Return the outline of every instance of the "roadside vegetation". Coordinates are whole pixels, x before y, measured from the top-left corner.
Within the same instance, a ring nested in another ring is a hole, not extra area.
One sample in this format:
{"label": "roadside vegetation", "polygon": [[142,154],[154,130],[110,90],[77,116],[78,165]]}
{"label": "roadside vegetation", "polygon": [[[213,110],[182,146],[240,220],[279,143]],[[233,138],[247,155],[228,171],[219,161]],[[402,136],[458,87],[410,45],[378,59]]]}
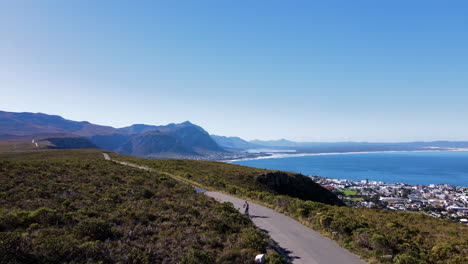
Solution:
{"label": "roadside vegetation", "polygon": [[330,191],[323,188],[309,177],[304,176],[296,173],[292,173],[255,168],[231,164],[223,162],[174,159],[145,159],[113,153],[109,155],[118,160],[123,160],[152,168],[161,172],[164,172],[184,178],[184,180],[216,190],[244,197],[249,197],[253,198],[260,197],[264,200],[269,200],[278,195],[286,195],[292,197],[319,202],[332,205],[345,205],[335,194]]}
{"label": "roadside vegetation", "polygon": [[[186,264],[203,263],[253,263],[254,255],[271,251],[269,237],[256,229],[248,217],[242,215],[229,203],[219,203],[195,191],[188,185],[180,183],[164,174],[156,171],[149,172],[103,160],[102,150],[39,150],[30,152],[0,153],[0,263],[182,263]],[[269,263],[284,263],[278,254],[274,252],[268,255]]]}
{"label": "roadside vegetation", "polygon": [[250,199],[293,217],[302,223],[330,237],[346,248],[372,263],[421,264],[425,263],[436,264],[461,264],[468,263],[468,226],[431,217],[422,213],[392,211],[329,205],[317,202],[284,195],[257,181],[258,175],[275,172],[265,170],[217,162],[213,162],[186,160],[156,160],[140,159],[123,155],[113,154],[113,158],[147,166],[160,172],[164,172],[184,179],[204,188],[223,192],[246,199]]}

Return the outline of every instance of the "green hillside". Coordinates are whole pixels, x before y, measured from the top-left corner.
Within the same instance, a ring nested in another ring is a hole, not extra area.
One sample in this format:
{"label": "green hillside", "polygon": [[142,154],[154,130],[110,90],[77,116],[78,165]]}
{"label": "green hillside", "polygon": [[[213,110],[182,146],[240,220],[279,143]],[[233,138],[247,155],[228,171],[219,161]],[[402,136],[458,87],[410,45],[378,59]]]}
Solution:
{"label": "green hillside", "polygon": [[33,143],[31,143],[31,141],[26,142],[22,141],[0,141],[0,152],[6,152],[25,151],[32,150],[45,149],[53,146],[50,142],[46,141],[39,141],[37,146]]}
{"label": "green hillside", "polygon": [[202,194],[198,194],[189,186],[178,182],[158,172],[148,172],[106,161],[102,157],[101,150],[40,150],[27,152],[0,153],[0,263],[252,263],[253,256],[269,249],[268,237],[253,227],[252,222],[227,203],[220,204]]}
{"label": "green hillside", "polygon": [[295,173],[288,173],[236,165],[222,162],[206,161],[171,159],[143,159],[117,154],[113,154],[114,158],[144,165],[154,169],[176,175],[207,187],[233,194],[242,195],[253,198],[260,197],[271,197],[275,195],[287,195],[305,200],[314,201],[332,205],[345,205],[334,194],[317,184],[308,177]]}
{"label": "green hillside", "polygon": [[[242,198],[254,200],[297,219],[304,224],[336,240],[339,244],[373,263],[421,264],[425,263],[436,264],[463,264],[468,263],[468,226],[439,219],[420,213],[404,212],[335,206],[325,204],[292,197],[303,197],[307,192],[307,188],[293,189],[288,183],[295,184],[302,181],[302,177],[296,174],[271,171],[217,162],[185,160],[148,160],[113,154],[114,159],[123,160],[147,166],[159,171],[169,173],[209,189],[219,190]],[[268,173],[282,177],[289,177],[285,190],[275,190],[275,183],[267,178]],[[308,191],[314,193],[327,194],[316,188]],[[291,196],[281,195],[290,194]]]}

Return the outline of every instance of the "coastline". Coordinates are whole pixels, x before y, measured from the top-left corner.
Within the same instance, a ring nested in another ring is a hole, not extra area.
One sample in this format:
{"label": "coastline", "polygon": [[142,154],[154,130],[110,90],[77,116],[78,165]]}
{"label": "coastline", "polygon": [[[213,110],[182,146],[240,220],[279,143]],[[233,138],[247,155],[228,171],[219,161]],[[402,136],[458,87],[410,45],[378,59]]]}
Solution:
{"label": "coastline", "polygon": [[[263,156],[252,158],[248,158],[238,159],[227,161],[222,161],[224,162],[233,164],[237,161],[251,160],[272,159],[276,159],[292,157],[313,156],[338,155],[366,154],[379,153],[413,153],[444,152],[468,152],[468,148],[448,148],[446,149],[432,149],[396,151],[373,151],[351,152],[337,152],[315,153],[297,153],[293,154],[279,153],[270,153],[270,156]],[[416,185],[429,187],[429,184],[413,183],[409,183],[405,181],[397,181],[379,180],[385,185],[389,184],[393,184]],[[334,178],[330,178],[326,176],[320,176],[316,174],[310,174],[312,175],[303,174],[310,177],[317,177],[325,179],[332,180],[330,179],[338,180],[361,181],[344,177]],[[440,182],[438,183],[434,182],[433,184],[437,186],[447,184],[458,187],[466,188],[468,185],[463,185],[451,183],[446,183]],[[243,166],[249,166],[248,164]]]}
{"label": "coastline", "polygon": [[[251,158],[241,158],[229,160],[222,160],[222,162],[231,163],[238,161],[254,160],[267,159],[275,159],[282,158],[297,157],[308,156],[331,155],[337,155],[356,154],[360,154],[383,153],[390,153],[413,152],[434,152],[451,151],[455,152],[460,151],[468,151],[468,148],[450,148],[445,149],[438,149],[416,150],[412,150],[378,151],[368,151],[346,152],[334,152],[312,153],[293,153],[295,154],[287,153],[271,153],[271,155],[267,156],[262,156]],[[262,154],[270,154],[266,152]]]}

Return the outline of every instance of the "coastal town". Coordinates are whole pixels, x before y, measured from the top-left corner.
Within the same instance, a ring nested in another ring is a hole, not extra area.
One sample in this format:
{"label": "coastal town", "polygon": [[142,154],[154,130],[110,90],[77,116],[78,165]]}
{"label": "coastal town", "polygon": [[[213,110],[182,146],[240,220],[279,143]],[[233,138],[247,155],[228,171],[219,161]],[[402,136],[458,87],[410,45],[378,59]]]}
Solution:
{"label": "coastal town", "polygon": [[347,205],[359,208],[366,208],[383,209],[405,211],[419,211],[438,218],[448,219],[457,222],[468,224],[468,188],[464,187],[445,184],[436,185],[432,184],[427,186],[421,185],[413,185],[402,183],[387,183],[380,181],[376,181],[364,180],[358,181],[342,179],[334,179],[315,176],[312,176],[313,180],[338,195]]}

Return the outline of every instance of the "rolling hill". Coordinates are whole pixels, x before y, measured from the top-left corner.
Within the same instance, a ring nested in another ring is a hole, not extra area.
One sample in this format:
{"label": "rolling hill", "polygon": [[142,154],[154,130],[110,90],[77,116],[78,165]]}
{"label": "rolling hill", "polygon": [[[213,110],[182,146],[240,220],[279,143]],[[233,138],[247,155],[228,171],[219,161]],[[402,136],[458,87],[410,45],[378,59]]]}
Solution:
{"label": "rolling hill", "polygon": [[189,180],[201,184],[205,187],[209,187],[224,191],[233,194],[249,194],[262,192],[266,195],[286,195],[304,200],[312,201],[332,205],[344,206],[344,204],[336,195],[316,183],[309,177],[297,173],[283,172],[242,166],[228,163],[212,161],[185,160],[177,159],[144,159],[121,155],[113,154],[115,159],[127,161],[152,168],[172,174],[178,175]]}
{"label": "rolling hill", "polygon": [[0,263],[207,263],[253,263],[254,255],[271,251],[268,236],[255,228],[249,218],[242,215],[228,203],[219,203],[208,197],[198,194],[189,185],[183,184],[159,172],[149,172],[103,160],[101,150],[82,150],[44,150],[10,153],[0,153],[0,244]]}

